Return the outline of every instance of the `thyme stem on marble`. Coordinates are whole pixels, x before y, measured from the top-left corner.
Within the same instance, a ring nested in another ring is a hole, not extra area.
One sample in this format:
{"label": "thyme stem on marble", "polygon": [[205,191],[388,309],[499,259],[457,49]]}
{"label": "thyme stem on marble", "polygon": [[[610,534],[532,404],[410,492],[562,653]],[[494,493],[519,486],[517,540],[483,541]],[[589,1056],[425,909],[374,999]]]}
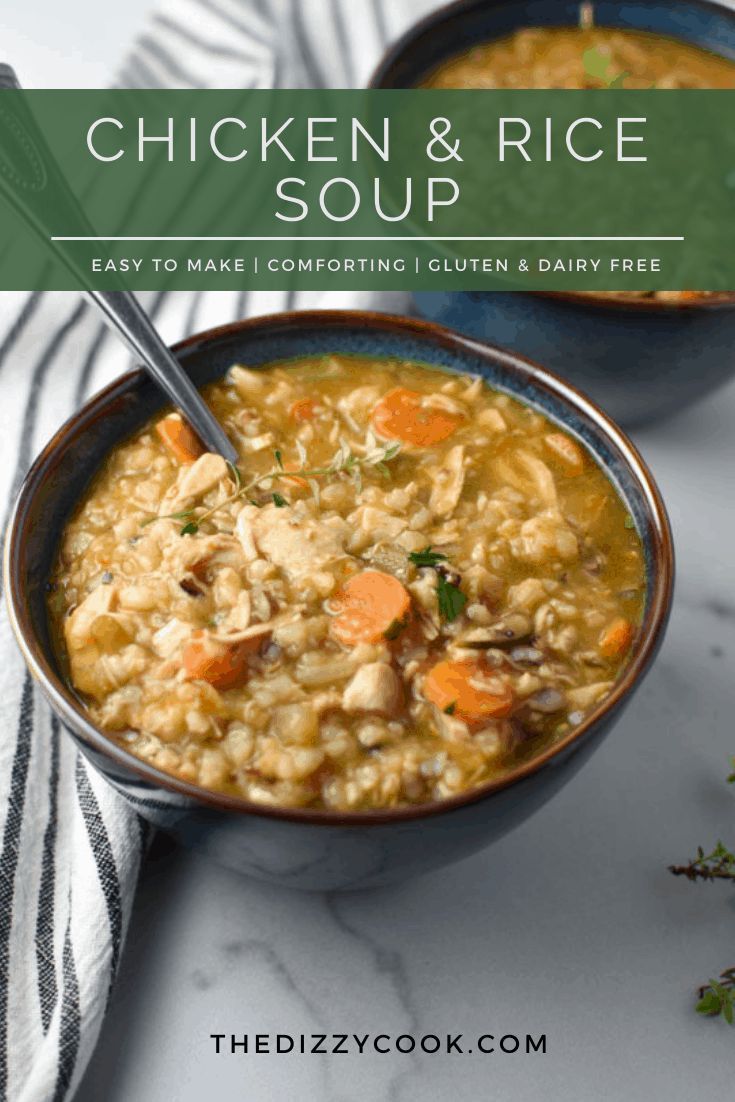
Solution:
{"label": "thyme stem on marble", "polygon": [[709,855],[705,853],[702,847],[698,847],[697,856],[686,864],[669,866],[669,871],[676,876],[683,876],[691,881],[700,880],[704,881],[727,880],[735,882],[735,856],[719,840]]}
{"label": "thyme stem on marble", "polygon": [[[720,881],[729,881],[735,884],[735,853],[732,852],[719,840],[710,853],[706,853],[702,847],[698,847],[696,857],[685,864],[669,866],[669,871],[676,876],[681,876],[692,882],[699,881],[711,882]],[[710,1017],[722,1017],[724,1021],[731,1025],[735,1025],[735,966],[722,971],[718,979],[711,979],[698,989],[698,1001],[695,1007],[697,1013]],[[727,778],[728,783],[735,783],[735,770]],[[735,768],[735,757],[731,763]]]}

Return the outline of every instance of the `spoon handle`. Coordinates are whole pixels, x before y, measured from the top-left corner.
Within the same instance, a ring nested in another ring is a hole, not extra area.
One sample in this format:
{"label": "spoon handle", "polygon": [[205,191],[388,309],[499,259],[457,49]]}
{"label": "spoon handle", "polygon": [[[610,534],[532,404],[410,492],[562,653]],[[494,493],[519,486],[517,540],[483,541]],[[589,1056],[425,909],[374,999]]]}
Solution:
{"label": "spoon handle", "polygon": [[92,290],[86,292],[86,297],[96,303],[110,326],[117,330],[136,358],[142,362],[146,369],[190,424],[209,451],[220,453],[229,463],[238,464],[238,454],[219,423],[173,355],[164,343],[136,298],[129,291],[104,291]]}
{"label": "spoon handle", "polygon": [[[56,207],[63,211],[65,233],[76,232],[86,236],[94,236],[94,232],[76,198],[71,191],[30,112],[23,104],[17,104],[17,115],[13,114],[13,124],[26,142],[12,148],[13,173],[0,173],[0,191],[33,230],[85,286],[87,298],[101,310],[106,321],[124,340],[134,355],[191,425],[208,450],[218,453],[235,465],[239,456],[224,431],[158,333],[135,297],[120,281],[116,290],[103,291],[91,289],[88,273],[81,267],[66,243],[50,240],[60,229],[49,225],[49,191],[53,192]],[[0,64],[0,90],[20,90],[20,85],[11,66]],[[23,159],[23,148],[33,154]]]}

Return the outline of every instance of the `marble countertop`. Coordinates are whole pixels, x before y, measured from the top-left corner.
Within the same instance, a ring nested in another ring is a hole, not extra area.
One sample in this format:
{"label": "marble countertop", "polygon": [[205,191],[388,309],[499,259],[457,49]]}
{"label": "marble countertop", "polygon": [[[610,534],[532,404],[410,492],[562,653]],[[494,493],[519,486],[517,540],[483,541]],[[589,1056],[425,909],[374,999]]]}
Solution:
{"label": "marble countertop", "polygon": [[[248,881],[165,844],[156,846],[143,876],[112,1007],[77,1102],[198,1102],[216,1087],[217,1102],[301,1099],[318,1102],[437,1102],[480,1098],[559,1102],[634,1102],[646,1098],[688,1102],[697,1097],[725,1096],[732,1088],[733,1032],[722,1022],[702,1019],[693,1012],[694,987],[735,961],[735,897],[728,885],[695,885],[669,875],[666,864],[687,859],[697,846],[735,837],[735,795],[725,783],[729,755],[735,753],[733,674],[735,643],[733,464],[735,456],[735,384],[679,418],[636,434],[669,504],[678,553],[678,587],[671,627],[658,661],[619,725],[578,777],[532,819],[492,848],[442,872],[389,889],[355,894],[296,894]],[[438,1055],[216,1055],[210,1034],[283,1033],[547,1033],[547,1054]]]}

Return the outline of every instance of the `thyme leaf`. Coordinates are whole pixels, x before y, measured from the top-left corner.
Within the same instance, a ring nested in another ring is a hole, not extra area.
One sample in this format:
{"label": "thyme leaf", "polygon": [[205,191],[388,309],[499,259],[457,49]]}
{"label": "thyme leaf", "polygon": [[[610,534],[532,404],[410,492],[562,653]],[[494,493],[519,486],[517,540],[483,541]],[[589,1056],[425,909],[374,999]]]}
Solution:
{"label": "thyme leaf", "polygon": [[188,518],[194,515],[194,508],[160,516],[156,515],[147,518],[141,522],[141,527],[146,527],[151,524],[160,519],[186,520]]}
{"label": "thyme leaf", "polygon": [[242,478],[238,467],[229,461],[225,461],[232,479],[237,489],[241,488],[242,482]]}

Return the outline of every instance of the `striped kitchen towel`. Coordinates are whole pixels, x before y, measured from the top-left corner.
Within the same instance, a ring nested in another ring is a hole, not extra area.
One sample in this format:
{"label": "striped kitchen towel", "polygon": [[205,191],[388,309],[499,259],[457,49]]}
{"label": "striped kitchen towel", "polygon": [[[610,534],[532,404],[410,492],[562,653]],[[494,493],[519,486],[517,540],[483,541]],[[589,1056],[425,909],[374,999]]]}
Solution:
{"label": "striped kitchen towel", "polygon": [[[95,1045],[119,961],[147,836],[146,827],[80,758],[27,674],[12,638],[3,607],[0,616],[0,831],[0,1102],[58,1102],[72,1095]],[[154,13],[119,71],[118,85],[136,87],[252,87],[359,86],[364,84],[388,40],[435,3],[431,0],[167,0]],[[0,405],[3,431],[2,498],[6,515],[33,456],[67,416],[107,381],[130,366],[128,356],[86,304],[72,293],[0,294]],[[171,292],[141,296],[167,341],[245,315],[319,305],[403,309],[402,296]]]}

